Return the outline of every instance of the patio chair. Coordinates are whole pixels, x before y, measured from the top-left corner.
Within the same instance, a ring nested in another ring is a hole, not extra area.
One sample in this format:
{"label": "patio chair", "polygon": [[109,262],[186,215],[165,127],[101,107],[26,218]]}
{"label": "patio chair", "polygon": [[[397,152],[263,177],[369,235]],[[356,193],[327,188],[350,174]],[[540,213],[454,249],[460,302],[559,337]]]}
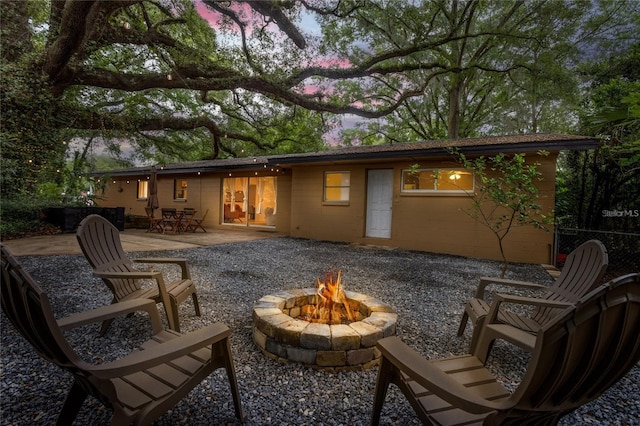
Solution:
{"label": "patio chair", "polygon": [[[498,278],[482,277],[476,290],[475,297],[467,302],[457,334],[462,336],[469,318],[474,325],[470,348],[470,353],[475,353],[480,329],[490,310],[490,305],[485,296],[486,287],[491,284],[507,286],[515,288],[541,290],[545,292],[538,298],[541,300],[574,303],[582,296],[602,283],[602,279],[608,265],[608,255],[605,247],[599,240],[590,240],[581,245],[569,254],[560,275],[551,286],[547,286],[535,283]],[[530,316],[518,314],[502,309],[498,314],[498,321],[512,325],[532,334],[537,333],[543,325],[554,317],[559,311],[557,306],[547,306],[541,304],[536,306]]]}
{"label": "patio chair", "polygon": [[163,233],[164,231],[162,224],[163,221],[162,218],[157,218],[153,217],[153,209],[146,207],[145,210],[146,215],[149,220],[149,227],[146,232],[153,232],[154,230],[158,232],[159,233]]}
{"label": "patio chair", "polygon": [[372,425],[378,425],[388,385],[392,382],[399,387],[424,424],[512,424],[523,425],[556,424],[562,417],[598,397],[627,373],[640,359],[640,274],[634,273],[616,279],[595,289],[544,326],[539,334],[527,369],[518,387],[511,393],[501,384],[475,355],[455,356],[438,360],[427,360],[396,337],[390,337],[379,340],[376,346],[383,354],[375,391]]}
{"label": "patio chair", "polygon": [[[67,396],[56,424],[72,424],[87,396],[91,395],[107,407],[113,410],[111,425],[137,424],[149,424],[169,410],[202,381],[218,368],[225,368],[235,408],[235,416],[240,419],[244,418],[229,341],[230,329],[222,323],[215,323],[194,332],[185,335],[169,330],[163,330],[162,323],[154,302],[147,299],[137,299],[110,305],[72,315],[56,321],[48,297],[5,247],[1,246],[2,279],[0,292],[2,309],[19,332],[34,348],[39,356],[67,371],[73,376],[74,382]],[[117,360],[100,364],[91,364],[84,361],[78,356],[65,338],[62,332],[81,326],[132,313],[137,311],[146,311],[150,317],[153,337],[141,346],[142,350],[133,352]]]}
{"label": "patio chair", "polygon": [[201,218],[198,218],[193,215],[190,217],[185,227],[185,232],[196,232],[197,229],[202,229],[202,231],[206,233],[206,229],[202,226],[202,224],[206,217],[208,213],[209,209],[207,209]]}
{"label": "patio chair", "polygon": [[162,220],[162,224],[163,232],[170,232],[175,233],[180,231],[180,219],[178,215],[178,212],[176,208],[161,208]]}
{"label": "patio chair", "polygon": [[[170,328],[176,331],[180,331],[178,312],[179,305],[191,295],[196,315],[201,315],[195,286],[191,279],[186,258],[146,258],[132,259],[137,263],[174,264],[181,268],[181,278],[165,284],[162,272],[144,272],[133,269],[132,263],[123,250],[119,232],[116,227],[99,215],[88,215],[80,224],[76,236],[83,253],[93,269],[93,275],[103,280],[114,296],[113,303],[139,298],[147,298],[152,299],[159,303],[163,303]],[[139,281],[143,279],[155,280],[157,286],[146,289],[142,288]],[[100,335],[104,334],[112,321],[106,319],[100,331]]]}

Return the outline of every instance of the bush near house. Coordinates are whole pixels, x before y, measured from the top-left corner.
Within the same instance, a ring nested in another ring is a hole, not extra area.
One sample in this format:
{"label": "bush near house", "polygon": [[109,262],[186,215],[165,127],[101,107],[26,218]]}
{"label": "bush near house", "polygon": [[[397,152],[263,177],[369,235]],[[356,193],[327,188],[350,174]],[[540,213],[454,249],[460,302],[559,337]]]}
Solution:
{"label": "bush near house", "polygon": [[0,236],[2,240],[21,238],[29,236],[37,235],[59,233],[58,228],[43,221],[43,209],[51,206],[51,202],[25,197],[11,199],[3,199],[0,205]]}
{"label": "bush near house", "polygon": [[12,197],[3,197],[0,203],[0,239],[5,240],[40,235],[54,234],[65,230],[58,227],[56,221],[51,222],[51,210],[66,208],[89,208],[96,204],[92,198],[83,193],[76,197],[68,197],[60,201],[58,189],[49,193],[45,191],[33,196],[22,194],[18,194]]}

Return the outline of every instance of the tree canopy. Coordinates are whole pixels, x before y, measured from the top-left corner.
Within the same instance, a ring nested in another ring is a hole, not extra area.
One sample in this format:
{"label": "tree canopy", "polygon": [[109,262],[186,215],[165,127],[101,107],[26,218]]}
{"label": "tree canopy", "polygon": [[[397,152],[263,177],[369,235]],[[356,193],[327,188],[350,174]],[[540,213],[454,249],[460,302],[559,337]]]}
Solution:
{"label": "tree canopy", "polygon": [[561,157],[558,178],[557,210],[560,224],[566,227],[593,229],[607,229],[621,231],[640,231],[640,122],[640,41],[630,47],[626,55],[620,57],[612,56],[583,64],[581,72],[591,84],[588,96],[584,99],[580,111],[580,130],[585,133],[596,135],[603,141],[598,149],[585,152],[567,152]]}
{"label": "tree canopy", "polygon": [[326,133],[339,131],[340,117],[353,116],[371,120],[362,130],[345,130],[340,143],[391,143],[422,139],[547,130],[563,130],[568,124],[557,116],[577,96],[578,82],[572,69],[586,55],[601,52],[604,47],[613,52],[628,47],[626,37],[637,29],[638,3],[634,1],[510,0],[491,2],[482,0],[414,1],[382,0],[84,0],[3,0],[0,4],[3,49],[0,82],[2,90],[2,195],[21,189],[29,194],[39,182],[58,181],[70,150],[91,151],[100,142],[116,155],[126,150],[134,155],[132,160],[156,163],[261,154],[327,149]]}

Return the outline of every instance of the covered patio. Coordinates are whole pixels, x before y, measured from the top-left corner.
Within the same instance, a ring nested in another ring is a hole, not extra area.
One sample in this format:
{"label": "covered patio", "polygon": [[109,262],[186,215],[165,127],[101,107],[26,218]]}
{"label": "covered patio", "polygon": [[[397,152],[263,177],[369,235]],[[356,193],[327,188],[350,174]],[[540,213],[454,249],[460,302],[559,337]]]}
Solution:
{"label": "covered patio", "polygon": [[[125,231],[122,240],[143,245],[132,257],[143,257],[152,248],[168,250],[162,255],[187,257],[199,295],[203,317],[195,317],[189,301],[179,307],[182,331],[192,331],[219,320],[232,329],[231,342],[242,402],[247,414],[247,425],[295,424],[366,425],[370,421],[377,367],[353,371],[314,370],[295,363],[282,364],[264,356],[252,339],[252,306],[264,295],[285,290],[309,287],[330,269],[341,269],[346,290],[369,294],[393,306],[398,314],[397,334],[403,341],[429,358],[466,353],[470,339],[470,330],[461,339],[455,336],[465,302],[472,294],[481,275],[499,275],[500,262],[412,251],[281,237],[272,233],[252,234],[231,234],[246,239],[216,242],[177,241],[173,236],[154,236],[150,244],[148,237]],[[8,322],[4,315],[0,315],[2,385],[2,424],[49,424],[59,413],[72,379],[56,367],[41,360]],[[112,295],[101,281],[92,277],[90,268],[79,251],[39,256],[26,252],[18,259],[49,295],[58,317],[110,303]],[[159,420],[157,424],[235,424],[231,398],[222,371],[217,371]],[[116,320],[104,338],[97,338],[98,324],[67,336],[83,357],[92,362],[110,360],[121,356],[149,337],[148,320],[143,314]],[[638,392],[640,369],[636,366],[629,374],[599,399],[564,418],[561,424],[637,424],[640,404]],[[530,356],[511,345],[497,344],[488,363],[508,388],[515,388]],[[382,424],[419,424],[418,418],[397,389],[392,386],[382,413]],[[111,412],[94,400],[87,399],[76,424],[108,424]],[[507,277],[549,284],[552,279],[539,265],[511,265]]]}

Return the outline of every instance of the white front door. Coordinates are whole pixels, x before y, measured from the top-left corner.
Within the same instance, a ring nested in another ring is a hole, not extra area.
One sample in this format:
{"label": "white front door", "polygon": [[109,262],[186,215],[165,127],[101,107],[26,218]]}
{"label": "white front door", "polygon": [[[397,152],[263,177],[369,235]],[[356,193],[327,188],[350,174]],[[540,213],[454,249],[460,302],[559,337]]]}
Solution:
{"label": "white front door", "polygon": [[391,238],[391,217],[393,190],[393,169],[375,169],[368,171],[367,190],[367,204],[366,237]]}

